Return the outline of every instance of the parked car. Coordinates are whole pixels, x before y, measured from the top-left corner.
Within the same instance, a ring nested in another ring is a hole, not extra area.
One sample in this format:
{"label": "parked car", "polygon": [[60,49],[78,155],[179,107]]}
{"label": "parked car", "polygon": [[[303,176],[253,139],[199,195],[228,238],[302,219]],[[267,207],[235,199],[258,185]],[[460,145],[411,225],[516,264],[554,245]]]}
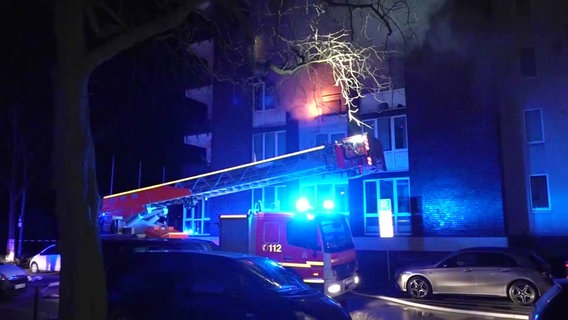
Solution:
{"label": "parked car", "polygon": [[558,279],[554,285],[537,301],[533,309],[529,318],[531,320],[562,320],[566,319],[566,312],[568,304],[568,279]]}
{"label": "parked car", "polygon": [[0,262],[0,296],[2,297],[11,296],[19,293],[25,290],[27,286],[29,279],[27,274],[25,270],[15,265],[7,263]]}
{"label": "parked car", "polygon": [[[132,262],[132,255],[142,252],[159,250],[176,251],[184,250],[209,251],[218,250],[218,246],[213,242],[208,240],[192,238],[186,239],[167,239],[145,238],[129,237],[113,235],[101,235],[101,239],[107,282],[114,283],[121,274],[115,271],[119,266],[128,264]],[[55,282],[42,289],[40,293],[39,310],[42,319],[46,319],[57,318],[59,302],[59,282]]]}
{"label": "parked car", "polygon": [[412,297],[418,299],[428,298],[433,294],[445,294],[507,297],[516,304],[523,305],[532,305],[553,283],[550,271],[550,265],[537,255],[529,251],[517,250],[506,248],[487,247],[483,248],[471,248],[460,250],[451,254],[437,263],[431,265],[403,268],[397,271],[396,278],[398,288]]}
{"label": "parked car", "polygon": [[[104,250],[108,250],[121,251],[121,254],[125,254],[125,251],[140,251],[166,248],[170,250],[204,250],[209,251],[214,250],[218,250],[218,246],[214,242],[207,240],[193,238],[185,239],[169,239],[147,238],[142,238],[110,235],[110,236],[103,235],[101,238],[102,245]],[[54,244],[47,247],[30,259],[29,268],[32,273],[45,272],[59,272],[61,267],[61,257],[57,245]],[[118,256],[118,254],[113,255]]]}
{"label": "parked car", "polygon": [[120,265],[110,272],[116,273],[115,282],[108,285],[110,319],[274,319],[278,320],[315,319],[351,319],[349,313],[331,298],[305,284],[299,277],[276,262],[267,258],[235,253],[216,251],[155,251],[137,253],[131,257],[129,265]]}
{"label": "parked car", "polygon": [[47,247],[37,254],[33,256],[30,260],[30,270],[32,273],[45,272],[59,272],[61,267],[61,257],[58,248],[56,244],[52,244]]}

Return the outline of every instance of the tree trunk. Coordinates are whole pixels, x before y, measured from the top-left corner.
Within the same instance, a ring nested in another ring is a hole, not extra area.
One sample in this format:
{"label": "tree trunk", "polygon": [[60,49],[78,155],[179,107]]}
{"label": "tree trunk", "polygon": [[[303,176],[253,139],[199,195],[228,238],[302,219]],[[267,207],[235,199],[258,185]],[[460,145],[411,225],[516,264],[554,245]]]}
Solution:
{"label": "tree trunk", "polygon": [[55,169],[56,207],[60,238],[60,247],[62,256],[61,265],[60,319],[104,319],[106,315],[106,293],[105,278],[97,229],[98,197],[95,174],[95,159],[93,143],[90,132],[87,90],[88,76],[81,76],[76,74],[60,73],[57,77],[55,92],[55,113],[56,111],[54,158]]}
{"label": "tree trunk", "polygon": [[91,71],[84,67],[83,60],[85,55],[82,12],[83,0],[59,0],[56,5],[54,25],[57,42],[57,67],[54,80],[54,108],[55,113],[53,162],[55,167],[54,178],[54,186],[56,190],[56,210],[60,239],[61,262],[59,320],[72,320],[105,319],[107,314],[106,307],[106,292],[105,277],[97,229],[97,219],[99,200],[95,172],[95,157],[93,141],[91,136],[87,87]]}

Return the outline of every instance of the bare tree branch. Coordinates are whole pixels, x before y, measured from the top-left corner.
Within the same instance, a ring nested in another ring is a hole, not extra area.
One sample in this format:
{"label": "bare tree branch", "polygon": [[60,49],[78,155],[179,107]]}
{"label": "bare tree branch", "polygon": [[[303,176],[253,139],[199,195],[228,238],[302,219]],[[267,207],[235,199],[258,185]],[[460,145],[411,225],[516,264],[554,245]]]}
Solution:
{"label": "bare tree branch", "polygon": [[92,70],[99,65],[113,57],[117,53],[131,47],[137,43],[148,39],[159,34],[172,29],[177,26],[192,12],[200,5],[208,0],[185,0],[182,4],[174,10],[171,10],[170,13],[150,23],[139,26],[110,40],[106,43],[86,55],[83,66],[85,70]]}

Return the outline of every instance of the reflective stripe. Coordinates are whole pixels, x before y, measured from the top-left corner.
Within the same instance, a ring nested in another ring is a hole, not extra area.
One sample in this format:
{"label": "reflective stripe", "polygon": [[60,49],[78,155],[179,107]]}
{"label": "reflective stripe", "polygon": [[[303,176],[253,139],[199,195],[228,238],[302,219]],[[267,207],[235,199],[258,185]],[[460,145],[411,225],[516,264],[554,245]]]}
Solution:
{"label": "reflective stripe", "polygon": [[283,266],[288,267],[310,268],[313,266],[322,266],[325,264],[321,261],[306,261],[306,263],[297,263],[287,262],[283,262],[279,263]]}
{"label": "reflective stripe", "polygon": [[221,215],[220,218],[247,218],[247,215],[246,215],[240,214],[242,215]]}
{"label": "reflective stripe", "polygon": [[322,279],[316,278],[312,278],[314,279],[304,279],[303,281],[306,283],[324,283],[324,280]]}
{"label": "reflective stripe", "polygon": [[290,267],[305,268],[309,268],[312,267],[308,264],[298,263],[294,263],[282,262],[281,265],[285,267]]}

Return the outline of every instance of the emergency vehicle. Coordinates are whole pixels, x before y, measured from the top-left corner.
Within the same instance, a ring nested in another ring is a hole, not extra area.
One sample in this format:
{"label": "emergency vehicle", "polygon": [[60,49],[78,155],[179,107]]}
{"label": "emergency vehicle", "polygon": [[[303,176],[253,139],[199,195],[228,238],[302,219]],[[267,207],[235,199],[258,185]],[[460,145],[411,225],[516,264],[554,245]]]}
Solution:
{"label": "emergency vehicle", "polygon": [[282,266],[291,269],[307,283],[320,289],[326,294],[333,297],[338,296],[355,288],[359,282],[356,255],[349,226],[344,215],[335,213],[313,214],[309,212],[284,213],[280,212],[254,212],[244,215],[220,215],[220,249],[226,251],[232,251],[252,254],[267,257],[279,262]]}
{"label": "emergency vehicle", "polygon": [[[188,234],[177,230],[167,223],[168,207],[175,204],[181,204],[185,207],[195,206],[199,200],[282,183],[317,174],[332,173],[342,173],[351,178],[386,170],[382,149],[378,141],[363,134],[348,137],[329,145],[324,145],[267,159],[160,184],[115,194],[104,197],[99,217],[100,232],[143,237],[170,238],[188,238]],[[325,293],[331,296],[337,296],[355,287],[359,279],[356,274],[357,266],[355,251],[349,226],[344,215],[329,212],[318,214],[302,209],[297,212],[263,212],[257,207],[244,214],[222,214],[219,218],[219,242],[221,250],[244,252],[268,257],[295,271],[307,283],[322,285]]]}

